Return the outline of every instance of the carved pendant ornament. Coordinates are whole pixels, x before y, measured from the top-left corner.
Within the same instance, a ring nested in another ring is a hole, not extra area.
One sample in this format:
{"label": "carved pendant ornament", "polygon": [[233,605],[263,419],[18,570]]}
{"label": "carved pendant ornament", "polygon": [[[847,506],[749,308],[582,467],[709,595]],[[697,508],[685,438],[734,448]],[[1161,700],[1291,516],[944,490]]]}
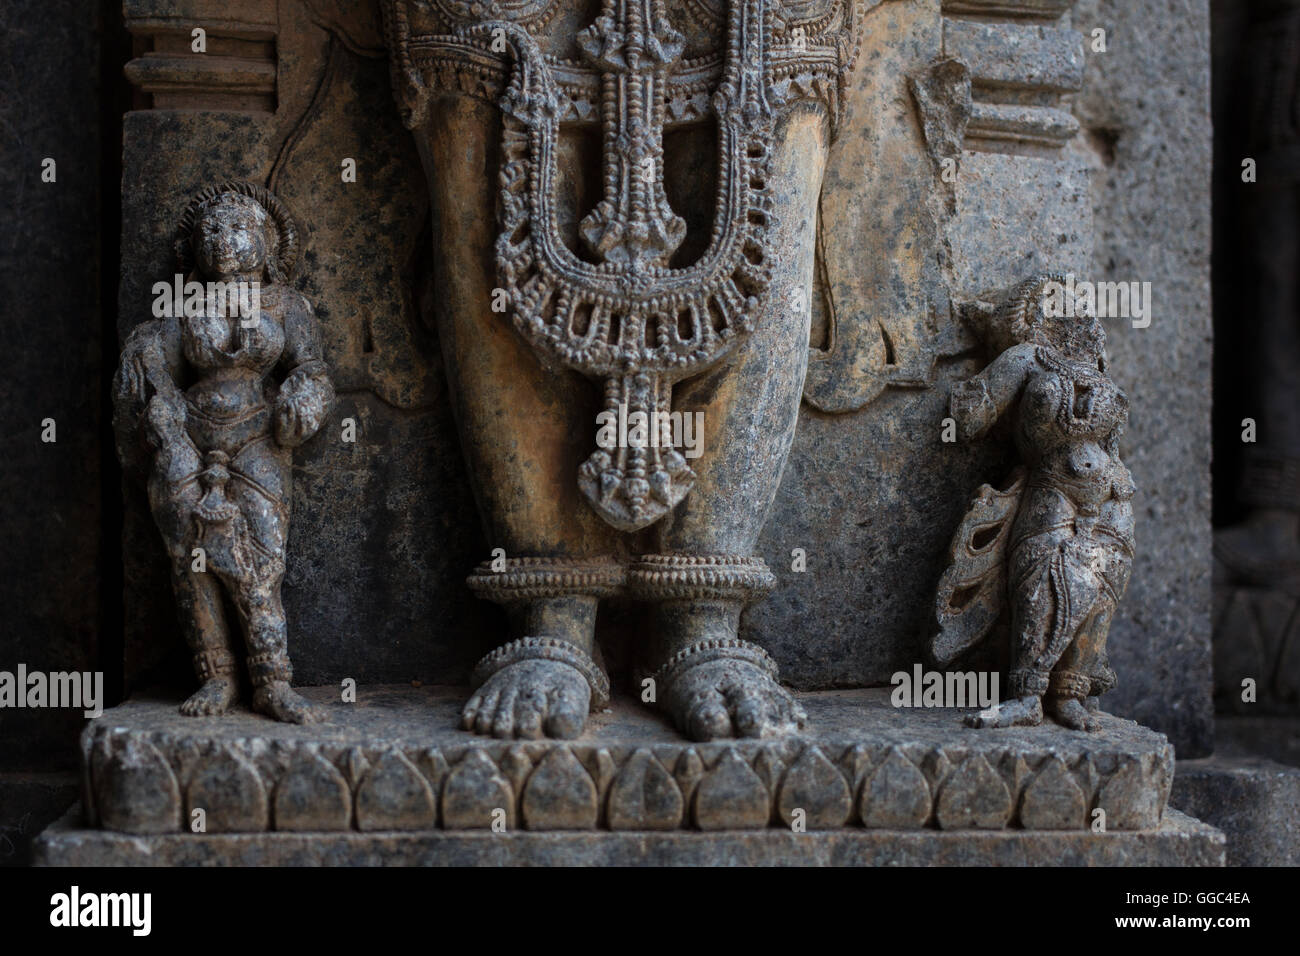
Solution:
{"label": "carved pendant ornament", "polygon": [[[426,5],[395,1],[385,4],[409,125],[415,125],[430,91],[447,82],[449,65],[462,89],[467,71],[479,82],[501,83],[502,149],[496,265],[515,327],[543,360],[603,381],[603,408],[618,420],[645,422],[653,437],[640,444],[596,451],[579,467],[578,484],[591,505],[610,525],[627,532],[657,522],[689,493],[696,476],[672,441],[672,386],[717,364],[752,330],[755,311],[769,284],[773,215],[769,189],[774,97],[784,101],[804,87],[821,89],[846,68],[845,37],[852,33],[849,7],[836,3],[801,21],[799,5],[779,26],[798,37],[778,57],[768,38],[777,20],[766,0],[737,0],[727,7],[720,64],[683,59],[683,37],[669,21],[663,0],[606,0],[596,21],[576,36],[581,64],[546,57],[531,33],[549,16],[543,4],[437,4],[450,33],[411,37],[410,12]],[[664,131],[670,121],[700,110],[703,88],[712,88],[706,100],[718,123],[717,188],[709,246],[693,264],[669,265],[686,235],[686,223],[671,208],[664,191]],[[601,162],[603,197],[578,228],[591,260],[581,258],[564,244],[556,221],[557,139],[562,118],[590,112],[595,105],[604,140]],[[700,3],[704,15],[722,17],[724,12]],[[464,22],[474,14],[495,19]]]}

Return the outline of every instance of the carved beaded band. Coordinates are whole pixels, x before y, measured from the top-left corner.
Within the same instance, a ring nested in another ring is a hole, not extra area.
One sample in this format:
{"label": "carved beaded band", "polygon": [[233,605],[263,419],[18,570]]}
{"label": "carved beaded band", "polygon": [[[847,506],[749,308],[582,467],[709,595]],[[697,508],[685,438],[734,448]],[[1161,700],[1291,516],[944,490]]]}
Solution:
{"label": "carved beaded band", "polygon": [[733,555],[652,554],[640,557],[629,569],[627,575],[629,589],[634,597],[656,600],[691,599],[757,600],[775,586],[775,578],[761,558]]}
{"label": "carved beaded band", "polygon": [[574,595],[609,597],[621,593],[625,582],[625,568],[610,559],[594,558],[578,559],[572,558],[520,557],[506,559],[503,570],[494,570],[492,561],[481,563],[467,580],[469,587],[481,598],[501,603],[520,602]]}
{"label": "carved beaded band", "polygon": [[767,651],[755,644],[735,638],[700,641],[690,645],[672,655],[657,672],[655,681],[670,686],[681,670],[716,660],[736,660],[748,662],[760,668],[775,681],[779,667]]}
{"label": "carved beaded band", "polygon": [[471,680],[472,686],[476,689],[499,671],[515,663],[528,660],[543,660],[554,661],[568,665],[583,675],[591,690],[590,710],[595,711],[608,706],[611,697],[608,678],[589,656],[574,644],[557,638],[547,637],[525,637],[495,649],[480,660],[474,669]]}

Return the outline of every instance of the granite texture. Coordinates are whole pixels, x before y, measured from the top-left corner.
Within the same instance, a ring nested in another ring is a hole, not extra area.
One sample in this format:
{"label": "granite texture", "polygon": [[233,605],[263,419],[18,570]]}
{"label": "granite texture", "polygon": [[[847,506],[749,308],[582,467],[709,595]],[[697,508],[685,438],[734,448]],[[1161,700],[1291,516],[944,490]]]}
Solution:
{"label": "granite texture", "polygon": [[71,772],[0,772],[0,867],[28,865],[31,861],[32,842],[42,830],[78,803],[79,783],[77,775]]}
{"label": "granite texture", "polygon": [[[98,665],[102,552],[101,461],[104,421],[101,408],[100,202],[101,198],[100,41],[101,5],[65,0],[46,2],[15,1],[0,8],[0,126],[3,142],[0,178],[5,226],[0,244],[0,290],[7,336],[0,387],[6,449],[0,464],[4,548],[0,595],[6,616],[0,646],[0,670],[13,672],[21,662],[32,672],[93,671]],[[74,738],[81,721],[80,710],[20,709],[0,708],[0,769],[52,769],[75,764]],[[45,419],[54,419],[55,442],[42,441]],[[54,159],[55,182],[43,181],[45,159]]]}
{"label": "granite texture", "polygon": [[1074,107],[1085,132],[1079,142],[1091,146],[1095,247],[1088,275],[1097,280],[1152,282],[1152,317],[1147,329],[1119,319],[1106,322],[1112,377],[1127,390],[1133,410],[1122,453],[1138,488],[1135,506],[1138,546],[1129,592],[1113,626],[1109,645],[1120,682],[1107,706],[1169,735],[1183,757],[1204,756],[1214,746],[1210,654],[1210,410],[1211,406],[1210,221],[1211,126],[1209,92],[1209,17],[1207,0],[1130,3],[1125,0],[1080,0],[1071,16],[1074,27],[1088,36],[1096,26],[1107,30],[1109,53],[1088,53],[1087,71]]}
{"label": "granite texture", "polygon": [[806,829],[1088,829],[1102,808],[1107,830],[1154,830],[1164,809],[1173,768],[1173,749],[1163,737],[1128,721],[1102,714],[1097,734],[1051,726],[977,731],[962,726],[963,710],[892,707],[886,690],[817,692],[798,696],[810,719],[806,732],[787,737],[694,743],[682,740],[658,714],[622,699],[591,717],[586,735],[574,741],[482,739],[456,729],[463,692],[445,688],[361,687],[355,703],[342,703],[334,688],[308,688],[302,693],[329,715],[326,723],[306,727],[278,724],[240,710],[216,719],[184,719],[171,701],[131,700],[91,723],[83,737],[86,808],[102,827],[136,834],[191,830],[200,809],[205,833],[268,830],[512,829],[723,830],[803,825]]}
{"label": "granite texture", "polygon": [[1217,753],[1211,757],[1178,761],[1173,789],[1170,796],[1171,804],[1211,826],[1221,829],[1227,839],[1227,863],[1231,866],[1300,866],[1300,768],[1277,763],[1264,757],[1239,754],[1226,755]]}
{"label": "granite texture", "polygon": [[1171,809],[1158,830],[1122,833],[963,832],[846,831],[797,833],[776,831],[706,833],[505,833],[475,832],[177,835],[135,836],[82,828],[75,811],[44,832],[36,843],[36,863],[45,866],[810,866],[1223,866],[1224,838],[1218,830]]}

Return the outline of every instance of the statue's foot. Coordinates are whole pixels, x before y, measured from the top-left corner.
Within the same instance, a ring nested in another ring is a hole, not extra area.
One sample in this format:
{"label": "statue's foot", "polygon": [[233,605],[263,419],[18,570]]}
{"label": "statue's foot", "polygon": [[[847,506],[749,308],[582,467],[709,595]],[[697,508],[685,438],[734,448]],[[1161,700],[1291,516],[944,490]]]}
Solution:
{"label": "statue's foot", "polygon": [[591,702],[591,688],[586,677],[575,667],[561,661],[534,658],[516,661],[493,673],[471,697],[462,711],[462,729],[502,738],[537,739],[543,737],[573,739],[582,733]]}
{"label": "statue's foot", "polygon": [[215,676],[206,680],[197,691],[181,704],[179,708],[180,713],[186,716],[215,716],[227,713],[238,699],[238,685],[235,677],[225,676]]}
{"label": "statue's foot", "polygon": [[1094,732],[1100,730],[1100,723],[1096,718],[1079,699],[1071,697],[1048,698],[1046,705],[1047,713],[1058,723],[1070,729]]}
{"label": "statue's foot", "polygon": [[730,658],[703,661],[675,672],[666,691],[665,704],[680,730],[693,740],[704,741],[722,738],[745,737],[771,737],[795,732],[806,723],[806,714],[790,692],[781,687],[766,668],[746,660]]}
{"label": "statue's foot", "polygon": [[272,681],[255,689],[252,704],[253,710],[282,722],[300,724],[320,722],[327,720],[327,713],[323,708],[312,704],[291,689],[287,681]]}
{"label": "statue's foot", "polygon": [[1041,699],[1036,696],[1029,696],[1006,701],[967,717],[965,721],[968,726],[976,728],[990,728],[1020,726],[1038,726],[1042,721],[1044,712]]}

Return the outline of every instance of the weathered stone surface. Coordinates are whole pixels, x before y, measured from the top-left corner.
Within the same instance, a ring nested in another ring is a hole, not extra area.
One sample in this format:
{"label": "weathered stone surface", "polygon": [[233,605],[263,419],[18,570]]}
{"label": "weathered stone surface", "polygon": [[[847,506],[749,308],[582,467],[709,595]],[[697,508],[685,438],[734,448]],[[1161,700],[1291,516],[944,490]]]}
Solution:
{"label": "weathered stone surface", "polygon": [[[5,609],[4,635],[0,640],[0,669],[13,674],[19,664],[43,673],[96,670],[104,622],[112,619],[113,608],[99,603],[114,590],[114,572],[104,559],[101,383],[102,379],[101,238],[102,191],[113,188],[111,172],[101,167],[102,141],[111,134],[102,121],[112,114],[111,93],[100,86],[102,42],[114,36],[112,6],[18,0],[0,8],[0,109],[3,113],[4,160],[0,172],[5,240],[0,258],[0,291],[9,338],[0,375],[0,408],[4,408],[6,449],[0,460],[0,489],[7,546],[0,562],[0,601]],[[0,707],[0,770],[64,771],[75,765],[75,742],[84,707]],[[111,673],[103,692],[115,693]]]}
{"label": "weathered stone surface", "polygon": [[1161,735],[1103,713],[1097,734],[1054,726],[975,730],[964,726],[962,709],[895,709],[883,689],[798,694],[810,726],[800,735],[692,744],[683,740],[653,711],[622,698],[591,718],[587,732],[575,740],[516,741],[474,737],[457,728],[462,689],[360,687],[357,703],[341,703],[332,688],[306,688],[303,695],[327,711],[328,722],[308,727],[277,723],[243,711],[199,722],[178,715],[173,701],[127,701],[90,726],[85,736],[90,784],[88,808],[99,813],[105,827],[133,833],[186,832],[194,807],[206,809],[210,830],[306,830],[608,829],[613,830],[796,828],[1086,829],[1094,808],[1105,809],[1108,830],[1157,829],[1172,773],[1172,748]]}
{"label": "weathered stone surface", "polygon": [[1300,866],[1300,769],[1259,757],[1240,755],[1224,756],[1216,753],[1213,757],[1178,761],[1170,800],[1171,804],[1223,831],[1227,841],[1227,863],[1233,866]]}
{"label": "weathered stone surface", "polygon": [[1099,26],[1107,31],[1109,53],[1090,53],[1075,111],[1086,133],[1078,138],[1093,169],[1092,188],[1096,244],[1088,271],[1095,280],[1152,282],[1151,326],[1135,329],[1131,321],[1111,320],[1106,326],[1112,377],[1126,389],[1134,411],[1122,451],[1137,486],[1138,549],[1125,608],[1116,616],[1109,645],[1119,683],[1108,706],[1169,736],[1183,756],[1201,756],[1211,750],[1213,718],[1210,677],[1210,417],[1211,343],[1209,271],[1211,148],[1208,0],[1177,5],[1106,0],[1079,0],[1070,19],[1086,35]]}
{"label": "weathered stone surface", "polygon": [[477,832],[265,834],[131,836],[99,830],[80,829],[75,812],[42,833],[35,844],[36,863],[46,866],[210,866],[214,865],[331,866],[997,866],[1224,866],[1224,834],[1173,809],[1158,830],[1130,833],[995,831],[810,831],[802,834],[779,830],[702,833],[538,833],[519,831],[500,834]]}
{"label": "weathered stone surface", "polygon": [[68,772],[44,773],[20,772],[0,772],[0,866],[22,866],[30,863],[32,841],[47,825],[63,816],[70,806],[78,802],[79,785],[75,774]]}

